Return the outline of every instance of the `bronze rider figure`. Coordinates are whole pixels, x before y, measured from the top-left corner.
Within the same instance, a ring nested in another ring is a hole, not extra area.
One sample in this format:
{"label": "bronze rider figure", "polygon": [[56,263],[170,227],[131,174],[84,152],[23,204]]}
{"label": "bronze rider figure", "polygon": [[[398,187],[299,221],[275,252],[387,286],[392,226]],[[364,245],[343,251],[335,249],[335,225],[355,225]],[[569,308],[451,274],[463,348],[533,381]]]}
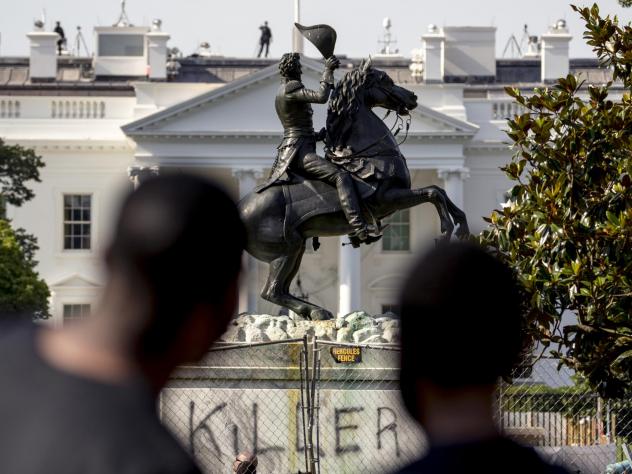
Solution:
{"label": "bronze rider figure", "polygon": [[326,104],[334,84],[333,71],[339,67],[339,60],[334,56],[327,58],[319,90],[308,90],[301,81],[302,70],[299,53],[287,53],[282,56],[279,66],[282,82],[275,99],[275,109],[284,129],[283,139],[278,148],[278,154],[267,181],[256,189],[261,192],[279,180],[284,173],[299,175],[306,179],[312,179],[326,182],[336,187],[343,211],[353,230],[350,236],[362,242],[377,233],[376,226],[367,224],[363,216],[360,201],[352,176],[348,171],[321,157],[316,152],[316,141],[323,138],[314,133],[311,103]]}

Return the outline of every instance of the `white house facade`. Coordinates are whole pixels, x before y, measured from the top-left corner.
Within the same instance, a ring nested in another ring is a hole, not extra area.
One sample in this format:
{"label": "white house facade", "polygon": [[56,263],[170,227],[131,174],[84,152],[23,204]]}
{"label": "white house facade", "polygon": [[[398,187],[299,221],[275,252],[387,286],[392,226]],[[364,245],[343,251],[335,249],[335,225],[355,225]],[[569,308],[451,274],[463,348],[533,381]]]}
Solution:
{"label": "white house facade", "polygon": [[[40,31],[30,33],[31,53],[30,58],[0,58],[0,137],[9,143],[33,147],[45,160],[40,182],[33,185],[36,197],[21,207],[6,210],[14,224],[34,234],[39,241],[38,271],[51,288],[52,325],[86,315],[98,299],[103,279],[101,256],[112,230],[114,214],[124,193],[149,174],[189,171],[212,177],[237,199],[252,190],[269,172],[282,132],[273,103],[279,80],[276,61],[217,57],[167,57],[169,36],[158,29],[120,26],[96,29],[97,51],[94,58],[55,57],[56,34]],[[373,58],[374,67],[386,70],[397,83],[417,93],[420,105],[412,113],[409,134],[401,149],[406,158],[414,187],[442,185],[455,203],[466,211],[473,233],[484,229],[482,217],[499,207],[510,184],[499,169],[512,156],[503,132],[507,117],[519,111],[504,93],[505,85],[514,85],[527,92],[569,72],[583,75],[590,82],[604,83],[609,75],[592,60],[568,59],[569,32],[559,23],[543,36],[542,57],[496,60],[494,28],[452,27],[433,29],[423,36],[423,62],[392,55]],[[398,284],[416,252],[432,243],[439,233],[439,220],[432,205],[423,205],[394,215],[382,242],[358,250],[341,245],[347,238],[323,238],[320,250],[307,252],[293,290],[336,313],[364,310],[376,314],[395,308]],[[240,311],[276,314],[280,309],[257,296],[267,274],[266,265],[246,258]],[[316,87],[323,64],[315,59],[303,58],[304,82]],[[315,106],[314,121],[317,129],[325,123],[326,106]],[[359,63],[359,59],[342,58],[338,76]]]}

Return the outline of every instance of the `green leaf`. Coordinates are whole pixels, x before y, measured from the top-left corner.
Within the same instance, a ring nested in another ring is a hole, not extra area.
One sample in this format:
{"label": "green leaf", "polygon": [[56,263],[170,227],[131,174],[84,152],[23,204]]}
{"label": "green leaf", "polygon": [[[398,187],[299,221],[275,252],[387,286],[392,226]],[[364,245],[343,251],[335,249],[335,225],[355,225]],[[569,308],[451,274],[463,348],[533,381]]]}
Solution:
{"label": "green leaf", "polygon": [[34,239],[22,231],[18,232],[14,231],[7,220],[0,218],[0,315],[17,315],[29,318],[45,318],[49,316],[48,306],[49,290],[46,284],[37,274],[34,269],[35,263],[32,259]]}
{"label": "green leaf", "polygon": [[614,226],[619,226],[620,224],[618,217],[613,213],[609,211],[607,211],[606,214],[608,221]]}

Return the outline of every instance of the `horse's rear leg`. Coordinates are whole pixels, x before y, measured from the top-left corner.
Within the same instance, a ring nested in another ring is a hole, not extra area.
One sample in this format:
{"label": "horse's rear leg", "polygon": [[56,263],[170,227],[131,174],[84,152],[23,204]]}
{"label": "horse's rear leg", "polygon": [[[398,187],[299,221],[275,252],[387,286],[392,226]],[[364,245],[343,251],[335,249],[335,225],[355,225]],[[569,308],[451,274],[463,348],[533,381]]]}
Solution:
{"label": "horse's rear leg", "polygon": [[291,282],[297,272],[300,265],[303,253],[305,249],[304,244],[299,247],[290,249],[287,254],[277,258],[270,262],[268,279],[261,293],[262,298],[273,303],[291,310],[304,318],[317,320],[324,319],[332,319],[333,315],[329,311],[295,297],[290,294],[289,290]]}
{"label": "horse's rear leg", "polygon": [[397,210],[407,209],[428,202],[434,205],[439,215],[441,227],[441,232],[446,240],[451,237],[454,227],[453,223],[444,194],[437,186],[429,186],[424,188],[412,189],[400,188],[390,189],[385,192],[383,196],[384,202],[387,206]]}
{"label": "horse's rear leg", "polygon": [[452,202],[444,189],[437,187],[438,190],[443,193],[448,210],[455,224],[459,226],[456,232],[457,237],[461,238],[469,236],[469,227],[466,215],[464,211],[462,210]]}

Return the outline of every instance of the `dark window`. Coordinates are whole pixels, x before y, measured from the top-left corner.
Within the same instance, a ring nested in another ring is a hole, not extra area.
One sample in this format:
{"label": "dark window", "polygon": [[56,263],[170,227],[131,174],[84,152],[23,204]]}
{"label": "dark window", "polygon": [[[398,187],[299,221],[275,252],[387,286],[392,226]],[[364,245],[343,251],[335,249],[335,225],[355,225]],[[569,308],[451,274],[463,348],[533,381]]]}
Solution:
{"label": "dark window", "polygon": [[63,304],[63,317],[64,323],[67,323],[83,319],[89,316],[91,309],[91,304]]}
{"label": "dark window", "polygon": [[144,56],[144,44],[145,40],[144,35],[120,34],[101,34],[98,39],[99,49],[99,56],[112,57],[122,56],[133,57]]}
{"label": "dark window", "polygon": [[81,250],[91,249],[91,195],[80,194],[64,195],[64,210],[63,225],[64,249],[72,250],[83,249]]}
{"label": "dark window", "polygon": [[397,212],[388,218],[384,220],[384,223],[390,225],[385,229],[382,241],[382,247],[383,251],[410,251],[410,212],[408,209]]}

